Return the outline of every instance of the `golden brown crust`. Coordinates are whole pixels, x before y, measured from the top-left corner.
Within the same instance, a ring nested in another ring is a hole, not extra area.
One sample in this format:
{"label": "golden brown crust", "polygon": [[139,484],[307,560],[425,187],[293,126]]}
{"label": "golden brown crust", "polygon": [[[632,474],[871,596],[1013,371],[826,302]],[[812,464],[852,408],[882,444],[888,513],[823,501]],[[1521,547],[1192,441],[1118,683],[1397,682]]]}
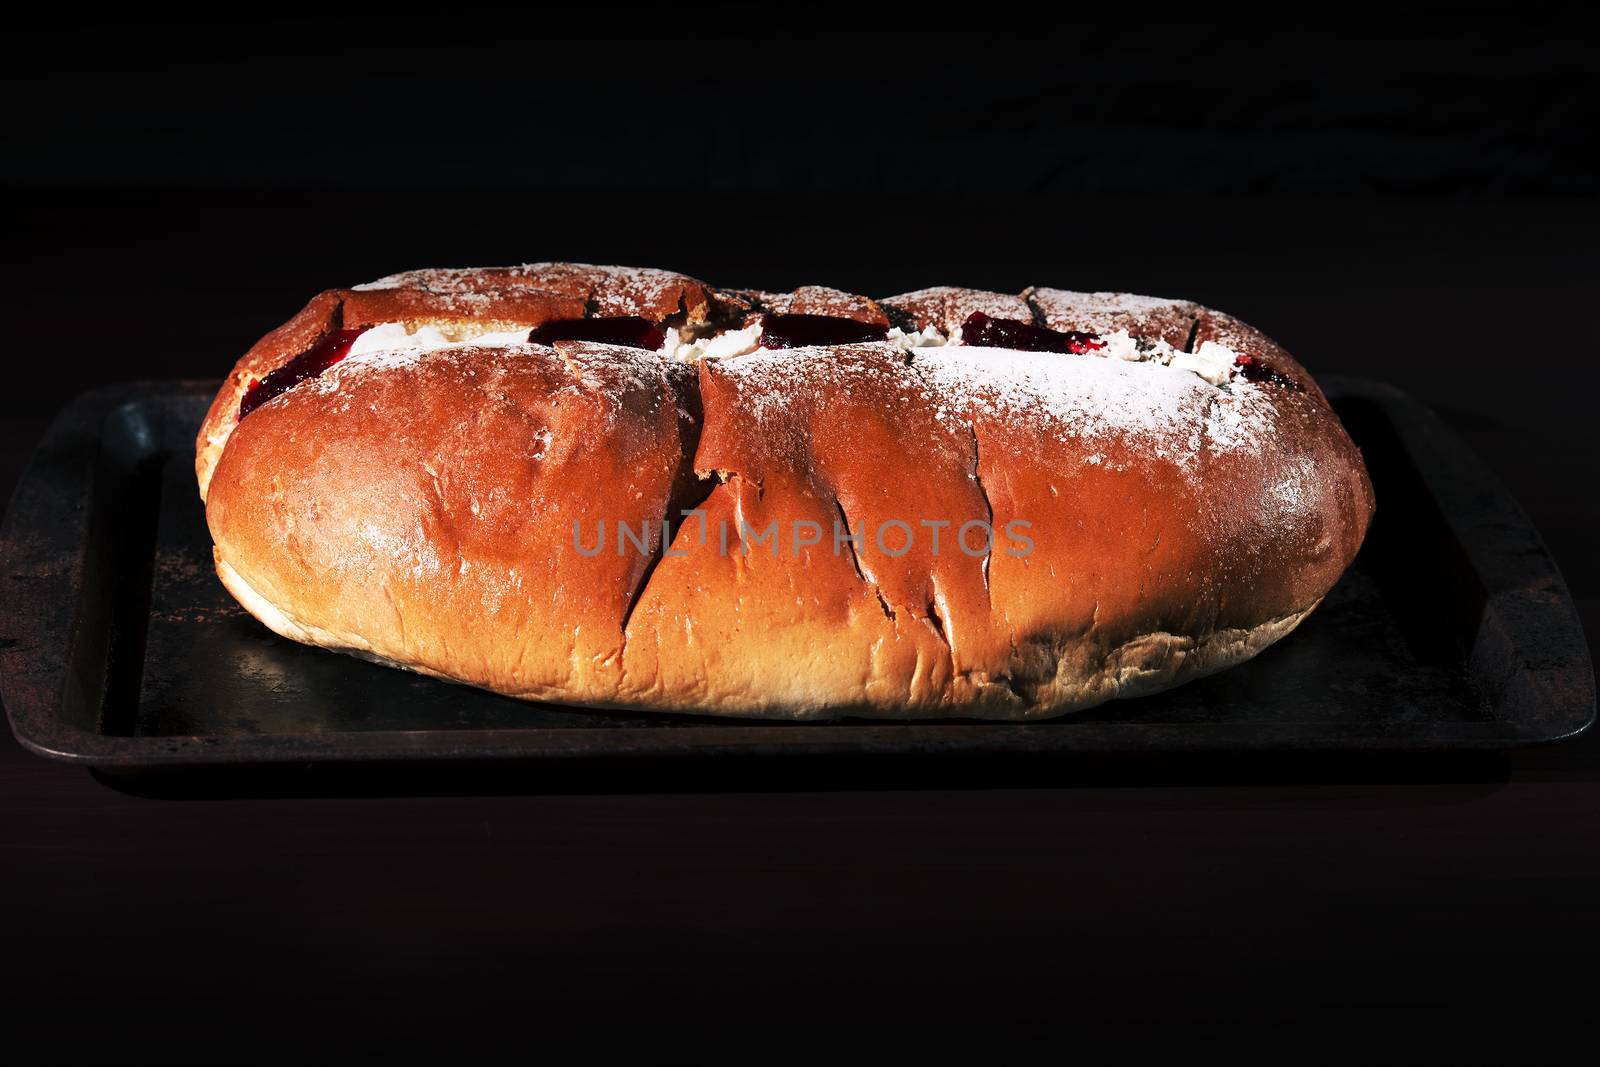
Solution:
{"label": "golden brown crust", "polygon": [[[689,459],[680,429],[684,375],[615,358],[620,350],[561,342],[558,346],[452,350],[378,373],[340,373],[296,391],[293,404],[267,404],[241,423],[213,478],[207,514],[222,559],[244,582],[297,623],[323,632],[337,645],[519,695],[559,697],[562,692],[603,693],[620,676],[621,621],[651,560],[649,553],[578,555],[571,544],[574,517],[597,514],[664,514]],[[562,641],[520,639],[561,631]]]}
{"label": "golden brown crust", "polygon": [[[556,265],[477,272],[419,272],[324,295],[246,354],[215,405],[198,447],[208,511],[222,579],[249,609],[282,634],[525,698],[775,718],[831,715],[1041,717],[1162,688],[1241,661],[1293,628],[1322,598],[1358,550],[1374,505],[1362,460],[1305,370],[1248,325],[1190,303],[1034,289],[1017,296],[944,288],[876,301],[820,288],[780,294],[712,290],[682,277]],[[955,347],[904,350],[890,343],[765,352],[687,364],[641,350],[575,343],[385,353],[340,364],[235,422],[241,380],[263,376],[337,329],[413,308],[427,325],[450,321],[445,300],[471,294],[522,317],[620,314],[732,325],[762,313],[823,313],[951,333],[974,311],[1092,332],[1126,331],[1188,353],[1207,341],[1264,361],[1293,384],[1234,380],[1221,386],[1159,363]],[[969,554],[962,528],[979,520],[993,531],[991,549]],[[603,518],[611,535],[598,554],[585,554]],[[695,508],[662,545],[660,522]],[[774,536],[741,550],[740,527]],[[618,523],[644,548],[619,551]]]}

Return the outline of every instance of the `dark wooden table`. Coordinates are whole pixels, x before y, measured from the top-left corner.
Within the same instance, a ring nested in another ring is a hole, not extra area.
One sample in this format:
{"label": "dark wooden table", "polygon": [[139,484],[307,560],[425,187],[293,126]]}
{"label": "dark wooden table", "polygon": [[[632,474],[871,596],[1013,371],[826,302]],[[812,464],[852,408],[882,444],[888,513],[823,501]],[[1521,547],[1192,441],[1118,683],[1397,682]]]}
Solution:
{"label": "dark wooden table", "polygon": [[[151,790],[41,760],[0,736],[0,904],[5,954],[0,1030],[71,1037],[80,1049],[179,1037],[200,1050],[240,1034],[272,1050],[323,1040],[400,1046],[497,1044],[529,1038],[766,1031],[814,1034],[1066,1030],[1099,1036],[1134,1026],[1273,1034],[1322,1054],[1349,1045],[1370,1056],[1375,1025],[1439,1049],[1534,1051],[1586,1021],[1600,949],[1600,732],[1547,749],[1465,758],[1292,758],[593,766],[517,777],[287,778]],[[686,233],[659,201],[518,201],[496,196],[223,194],[38,194],[16,221],[4,273],[7,389],[0,390],[0,476],[7,487],[55,407],[91,384],[136,377],[213,376],[314,290],[413,266],[567,258],[670,266],[719,281],[776,287],[816,281],[881,293],[946,281],[1013,289],[1029,282],[1186,295],[1235,312],[1275,335],[1313,369],[1383,377],[1435,405],[1516,491],[1561,561],[1591,635],[1600,632],[1594,463],[1600,452],[1600,371],[1592,324],[1600,214],[1593,204],[1553,203],[785,201],[719,198],[709,208],[728,223]]]}

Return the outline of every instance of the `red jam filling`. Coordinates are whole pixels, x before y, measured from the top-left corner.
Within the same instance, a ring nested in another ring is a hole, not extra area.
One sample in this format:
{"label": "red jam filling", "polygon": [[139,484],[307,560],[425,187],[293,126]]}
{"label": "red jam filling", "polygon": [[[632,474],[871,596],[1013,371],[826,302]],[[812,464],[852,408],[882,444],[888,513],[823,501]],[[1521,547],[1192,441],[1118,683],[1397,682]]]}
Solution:
{"label": "red jam filling", "polygon": [[530,343],[548,345],[556,341],[585,341],[658,351],[665,342],[665,335],[660,328],[646,319],[636,316],[622,316],[581,319],[566,319],[547,322],[533,329],[528,339]]}
{"label": "red jam filling", "polygon": [[1077,331],[1057,331],[1017,320],[995,319],[981,312],[973,312],[961,326],[961,345],[1011,349],[1015,350],[1085,354],[1105,347],[1105,343],[1096,335]]}
{"label": "red jam filling", "polygon": [[1269,383],[1283,385],[1297,391],[1302,389],[1299,383],[1272,370],[1269,365],[1251,356],[1242,355],[1237,357],[1235,364],[1238,375],[1249,381],[1259,383]]}
{"label": "red jam filling", "polygon": [[346,357],[354,341],[365,331],[361,329],[343,329],[328,335],[314,347],[258,380],[251,381],[240,404],[238,416],[241,420],[257,408],[306,380],[317,377]]}
{"label": "red jam filling", "polygon": [[888,327],[844,318],[807,314],[764,315],[759,345],[764,348],[777,349],[883,341],[888,338]]}

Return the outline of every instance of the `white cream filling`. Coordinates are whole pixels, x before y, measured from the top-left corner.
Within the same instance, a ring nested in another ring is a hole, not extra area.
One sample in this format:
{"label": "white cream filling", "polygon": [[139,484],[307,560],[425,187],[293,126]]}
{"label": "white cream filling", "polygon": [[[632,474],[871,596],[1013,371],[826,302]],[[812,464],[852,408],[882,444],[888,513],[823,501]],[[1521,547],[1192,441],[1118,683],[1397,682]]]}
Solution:
{"label": "white cream filling", "polygon": [[927,329],[906,333],[898,328],[889,329],[888,340],[898,344],[905,349],[928,347],[943,347],[959,343],[960,333],[959,327],[951,338],[946,338],[937,328],[929,326]]}
{"label": "white cream filling", "polygon": [[[1124,329],[1100,337],[1105,346],[1093,355],[1133,362],[1148,362],[1195,374],[1212,385],[1221,386],[1232,380],[1237,354],[1226,346],[1207,340],[1194,352],[1185,352],[1162,340],[1133,337]],[[738,356],[765,350],[759,344],[761,330],[759,324],[698,341],[679,341],[676,331],[668,331],[668,342],[664,350],[684,360]],[[886,341],[905,349],[959,347],[985,348],[990,346],[962,346],[959,326],[947,339],[936,327],[908,333],[898,328],[890,328]]]}
{"label": "white cream filling", "polygon": [[[1095,354],[1105,358],[1154,363],[1193,373],[1215,386],[1230,382],[1238,356],[1232,349],[1213,341],[1204,341],[1195,352],[1185,352],[1162,340],[1134,337],[1123,329],[1101,336],[1105,346]],[[469,327],[452,338],[430,324],[409,331],[402,322],[390,322],[369,328],[356,339],[348,354],[353,357],[380,352],[401,352],[446,348],[458,345],[501,347],[526,343],[531,327],[510,331],[472,333]],[[667,328],[661,353],[685,362],[741,356],[763,350],[759,343],[762,329],[760,321],[744,328],[701,337],[673,328]],[[959,328],[948,338],[935,327],[907,332],[895,327],[888,330],[886,341],[904,350],[960,346],[961,332]]]}
{"label": "white cream filling", "polygon": [[491,331],[473,332],[469,326],[460,331],[456,337],[447,336],[435,326],[425,325],[409,332],[403,322],[388,322],[369,328],[357,337],[349,350],[347,358],[378,352],[392,352],[441,348],[457,344],[485,347],[500,347],[527,342],[531,326],[512,331]]}
{"label": "white cream filling", "polygon": [[[732,330],[708,337],[695,338],[670,328],[666,331],[667,339],[662,351],[677,359],[687,362],[744,355],[763,350],[759,344],[763,326],[759,321],[740,330]],[[886,340],[904,349],[944,345],[948,343],[943,334],[935,328],[907,333],[898,328],[889,328]]]}
{"label": "white cream filling", "polygon": [[1225,346],[1209,340],[1202,343],[1194,353],[1185,352],[1162,340],[1136,339],[1125,330],[1119,330],[1101,337],[1106,346],[1100,352],[1104,357],[1128,361],[1151,362],[1194,373],[1214,386],[1229,382],[1238,355]]}
{"label": "white cream filling", "polygon": [[671,327],[665,331],[666,339],[662,352],[678,360],[691,363],[703,358],[722,358],[745,354],[757,350],[762,326],[759,322],[740,330],[732,330],[711,336],[696,338],[691,334]]}

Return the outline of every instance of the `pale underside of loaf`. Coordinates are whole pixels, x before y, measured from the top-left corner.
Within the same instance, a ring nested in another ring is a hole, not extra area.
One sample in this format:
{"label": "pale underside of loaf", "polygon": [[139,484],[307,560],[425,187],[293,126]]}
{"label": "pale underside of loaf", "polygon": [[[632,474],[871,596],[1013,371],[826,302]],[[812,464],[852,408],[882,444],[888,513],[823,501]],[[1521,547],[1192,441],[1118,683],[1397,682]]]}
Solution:
{"label": "pale underside of loaf", "polygon": [[[1093,707],[1111,700],[1154,694],[1245,662],[1293,631],[1318,605],[1314,604],[1298,612],[1268,620],[1252,628],[1219,630],[1200,636],[1154,632],[1141,635],[1108,650],[1087,637],[1064,643],[1051,651],[1058,668],[1031,706],[927,706],[899,708],[865,703],[852,704],[832,694],[816,702],[788,701],[776,706],[732,700],[724,707],[712,702],[715,698],[659,706],[659,710],[789,719],[824,719],[855,715],[877,718],[967,717],[1016,720],[1047,717]],[[457,684],[462,680],[421,664],[394,659],[373,649],[360,634],[333,632],[296,621],[250,587],[219,555],[216,570],[223,584],[246,610],[279,636],[393,668],[407,670]],[[567,694],[545,688],[525,693],[507,692],[503,695],[521,699],[559,702]],[[635,710],[638,704],[592,700],[589,707]]]}
{"label": "pale underside of loaf", "polygon": [[[594,344],[472,346],[471,341],[363,354],[266,404],[244,421],[228,418],[250,380],[305,348],[316,329],[246,357],[215,406],[196,449],[221,580],[245,609],[283,637],[521,698],[601,707],[781,718],[1042,718],[1167,688],[1247,660],[1291,631],[1315,608],[1358,549],[1373,505],[1361,459],[1304,369],[1245,324],[1181,301],[1031,289],[1019,297],[942,288],[877,302],[826,289],[785,294],[717,291],[643,271],[618,289],[588,275],[581,313],[673,315],[704,339],[797,306],[948,340],[972,311],[1123,338],[1121,359],[888,343],[743,353],[680,364],[654,353]],[[983,518],[996,531],[1024,519],[1034,536],[1030,555],[909,552],[897,557],[823,544],[770,555],[697,553],[687,521],[637,555],[580,556],[569,533],[573,521],[665,519],[690,505],[712,518],[790,525]],[[382,283],[456,299],[488,287],[484,272],[398,276]],[[1273,362],[1279,381],[1210,380],[1217,352]],[[462,319],[415,314],[406,328]],[[515,277],[540,280],[549,264]]]}

